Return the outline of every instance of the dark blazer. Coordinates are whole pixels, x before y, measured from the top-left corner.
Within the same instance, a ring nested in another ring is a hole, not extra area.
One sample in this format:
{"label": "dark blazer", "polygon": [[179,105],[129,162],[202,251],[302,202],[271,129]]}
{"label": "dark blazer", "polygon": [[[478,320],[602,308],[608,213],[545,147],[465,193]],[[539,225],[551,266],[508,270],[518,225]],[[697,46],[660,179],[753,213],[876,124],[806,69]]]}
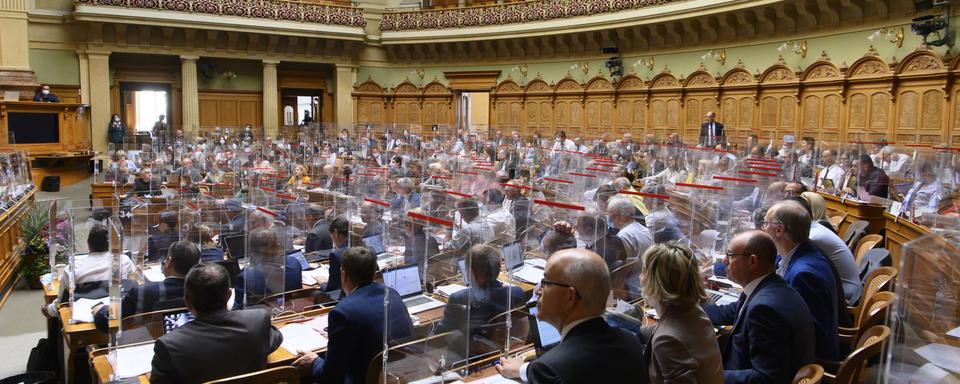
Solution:
{"label": "dark blazer", "polygon": [[800,295],[775,273],[771,273],[760,282],[748,299],[743,294],[738,302],[720,306],[708,304],[702,307],[714,325],[734,325],[728,343],[720,347],[724,362],[724,383],[789,383],[801,366],[814,362],[814,329],[809,310]]}
{"label": "dark blazer", "polygon": [[497,280],[494,285],[487,287],[473,287],[457,292],[450,296],[444,309],[444,315],[437,327],[435,334],[453,330],[458,330],[465,334],[468,329],[475,335],[482,335],[481,327],[486,324],[495,316],[513,308],[526,304],[526,298],[524,292],[517,286],[505,286]]}
{"label": "dark blazer", "polygon": [[[269,265],[248,266],[238,275],[234,285],[235,299],[233,309],[240,309],[247,305],[255,305],[262,299],[271,295],[302,288],[302,276],[300,262],[292,256],[285,256],[283,270],[283,291],[275,292],[276,288],[271,287],[269,280],[279,282],[279,278],[275,279],[268,276],[273,276],[277,271],[271,271]],[[251,298],[245,297],[248,290]]]}
{"label": "dark blazer", "polygon": [[638,337],[623,330],[611,327],[601,318],[594,318],[578,325],[570,330],[562,342],[529,364],[526,372],[529,383],[633,383],[644,382],[647,373],[642,363],[643,345]]}
{"label": "dark blazer", "polygon": [[271,325],[270,311],[262,309],[251,309],[238,311],[222,311],[200,317],[157,339],[154,346],[154,357],[152,361],[151,383],[200,383],[261,370],[266,368],[266,357],[282,343],[283,335]]}
{"label": "dark blazer", "polygon": [[318,220],[311,230],[307,231],[306,235],[304,252],[308,253],[315,251],[333,249],[333,244],[330,236],[329,229],[330,222],[326,220]]}
{"label": "dark blazer", "polygon": [[323,290],[327,292],[337,291],[341,290],[340,272],[341,266],[341,256],[347,249],[347,247],[342,247],[334,250],[329,257],[329,274],[327,282],[322,287]]}
{"label": "dark blazer", "polygon": [[124,139],[125,129],[124,125],[122,123],[118,123],[114,124],[112,120],[108,125],[108,130],[109,142],[117,144],[122,144]]}
{"label": "dark blazer", "polygon": [[421,268],[425,268],[424,264],[424,260],[435,255],[439,254],[439,244],[433,236],[432,237],[422,232],[406,237],[404,252],[404,264],[416,264],[421,266]]}
{"label": "dark blazer", "polygon": [[[715,126],[715,129],[713,141],[713,145],[716,145],[722,142],[723,138],[725,136],[724,129],[724,125],[718,122],[714,122]],[[705,122],[701,124],[699,139],[700,144],[706,144],[709,140],[708,141],[709,129],[709,123]]]}
{"label": "dark blazer", "polygon": [[[385,318],[384,313],[384,298],[387,288],[379,283],[372,282],[357,288],[338,303],[330,312],[328,318],[328,343],[325,357],[316,359],[313,364],[312,371],[317,383],[358,384],[365,382],[369,363],[383,348]],[[390,323],[388,337],[392,344],[406,340],[413,336],[413,325],[408,312],[399,294],[393,288],[389,289],[387,321]]]}
{"label": "dark blazer", "polygon": [[148,255],[147,259],[150,261],[157,261],[161,259],[166,255],[169,248],[172,243],[178,241],[179,237],[179,234],[173,231],[168,232],[158,232],[151,234],[148,238]]}
{"label": "dark blazer", "polygon": [[870,195],[886,198],[888,198],[890,179],[882,169],[876,168],[868,174],[861,183]]}
{"label": "dark blazer", "polygon": [[148,194],[155,195],[159,194],[161,188],[161,184],[153,181],[145,182],[139,177],[134,180],[133,187],[127,192],[127,196],[143,196]]}
{"label": "dark blazer", "polygon": [[622,240],[614,234],[607,233],[604,237],[599,239],[593,244],[586,247],[586,249],[593,251],[602,256],[610,271],[611,271],[621,264],[617,262],[627,259],[628,255]]}
{"label": "dark blazer", "polygon": [[206,247],[201,249],[200,260],[204,262],[211,261],[222,261],[224,258],[224,250],[219,247]]}
{"label": "dark blazer", "polygon": [[839,353],[838,325],[837,282],[829,261],[813,244],[807,241],[799,245],[792,257],[787,267],[784,279],[789,285],[795,289],[804,300],[810,311],[814,324],[816,343],[816,358],[833,361],[840,360]]}
{"label": "dark blazer", "polygon": [[[149,282],[143,285],[135,285],[122,293],[121,302],[121,318],[143,313],[184,307],[183,297],[184,293],[184,278],[168,277],[163,282]],[[103,332],[107,332],[109,315],[107,306],[103,306],[94,316],[94,322],[97,329]]]}
{"label": "dark blazer", "polygon": [[515,219],[515,233],[517,238],[521,238],[522,236],[532,223],[533,209],[532,202],[524,196],[521,196],[511,204],[511,213]]}

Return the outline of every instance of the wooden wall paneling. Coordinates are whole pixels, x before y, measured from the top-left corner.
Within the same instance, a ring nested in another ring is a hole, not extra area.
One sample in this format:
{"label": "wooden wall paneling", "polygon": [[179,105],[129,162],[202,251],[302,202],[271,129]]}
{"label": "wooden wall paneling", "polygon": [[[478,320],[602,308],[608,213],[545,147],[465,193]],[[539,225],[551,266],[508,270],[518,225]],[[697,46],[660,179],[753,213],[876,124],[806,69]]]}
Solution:
{"label": "wooden wall paneling", "polygon": [[[759,77],[760,85],[760,114],[761,126],[769,126],[778,138],[788,134],[802,137],[806,136],[798,128],[798,99],[800,83],[796,73],[792,70],[781,59],[772,66],[766,69]],[[809,136],[816,137],[815,133]]]}
{"label": "wooden wall paneling", "polygon": [[200,117],[200,132],[211,132],[215,127],[238,129],[247,124],[258,126],[263,126],[262,111],[262,93],[254,91],[222,91],[200,90],[198,94]]}
{"label": "wooden wall paneling", "polygon": [[616,103],[617,113],[617,127],[615,132],[616,138],[622,137],[623,133],[631,133],[635,139],[639,139],[643,134],[647,128],[647,118],[648,114],[647,99],[648,92],[645,82],[635,75],[631,74],[622,78],[617,85]]}
{"label": "wooden wall paneling", "polygon": [[553,124],[554,94],[553,88],[540,78],[537,78],[528,83],[525,88],[525,98],[523,122],[524,131],[524,135],[528,137],[535,132],[539,132],[542,137],[551,135],[554,128]]}
{"label": "wooden wall paneling", "polygon": [[960,77],[960,54],[953,59],[950,66],[951,70],[947,80],[947,91],[953,93],[949,100],[951,104],[950,111],[950,116],[947,121],[947,134],[944,141],[955,148],[960,142],[960,88],[955,85],[957,81],[957,77]]}
{"label": "wooden wall paneling", "polygon": [[355,121],[359,124],[373,124],[390,123],[386,115],[384,106],[386,98],[382,87],[374,81],[368,80],[355,87],[353,94],[356,106],[355,111]]}
{"label": "wooden wall paneling", "polygon": [[584,131],[582,134],[586,140],[590,140],[601,137],[603,133],[614,131],[616,117],[615,106],[615,89],[612,83],[603,77],[599,75],[587,82],[585,98],[586,111],[584,121]]}
{"label": "wooden wall paneling", "polygon": [[554,116],[554,125],[556,130],[564,130],[569,138],[584,134],[583,133],[585,109],[584,100],[584,88],[580,83],[569,76],[568,76],[558,82],[555,87]]}
{"label": "wooden wall paneling", "polygon": [[720,108],[722,113],[717,119],[724,124],[727,137],[741,138],[752,134],[756,134],[763,138],[772,137],[773,132],[765,132],[761,130],[757,117],[758,112],[757,101],[759,85],[755,76],[745,69],[741,62],[722,76],[720,80]]}
{"label": "wooden wall paneling", "polygon": [[[62,85],[48,84],[52,94],[56,95],[60,100],[60,102],[72,104],[79,104],[81,103],[79,91],[79,86],[71,85]],[[20,94],[20,100],[27,101],[32,101],[34,96],[33,94]]]}
{"label": "wooden wall paneling", "polygon": [[513,130],[520,130],[522,125],[523,101],[523,90],[519,84],[509,78],[497,85],[491,94],[490,103],[491,112],[490,116],[491,120],[491,125],[503,130],[505,134]]}
{"label": "wooden wall paneling", "polygon": [[422,123],[424,127],[429,127],[435,124],[440,125],[448,125],[453,123],[453,114],[452,107],[454,100],[454,95],[449,88],[437,81],[434,81],[424,87],[423,102],[423,114]]}
{"label": "wooden wall paneling", "polygon": [[[804,136],[812,136],[820,142],[828,142],[835,143],[847,140],[844,133],[850,124],[845,107],[849,105],[851,100],[850,92],[844,93],[845,86],[841,71],[826,56],[822,56],[799,75],[799,79],[803,87],[800,95],[799,122],[798,132]],[[865,126],[865,122],[860,125]]]}
{"label": "wooden wall paneling", "polygon": [[946,87],[947,75],[947,68],[941,59],[929,51],[915,51],[906,56],[896,69],[900,81],[897,88],[896,112],[893,140],[897,142],[939,144],[947,133],[943,123],[947,118],[947,99],[943,91]]}
{"label": "wooden wall paneling", "polygon": [[653,134],[659,138],[665,138],[669,132],[678,132],[682,119],[680,107],[680,99],[682,96],[682,90],[680,81],[667,70],[665,70],[652,79],[650,83],[650,127],[644,132]]}
{"label": "wooden wall paneling", "polygon": [[718,108],[717,96],[719,92],[719,83],[716,77],[709,73],[702,65],[699,69],[690,74],[683,82],[685,91],[683,100],[684,114],[683,128],[682,135],[689,138],[698,138],[700,133],[700,127],[707,112],[712,112],[719,113]]}
{"label": "wooden wall paneling", "polygon": [[404,81],[396,86],[393,98],[395,111],[393,124],[410,124],[421,125],[421,113],[422,93],[420,89],[408,81]]}

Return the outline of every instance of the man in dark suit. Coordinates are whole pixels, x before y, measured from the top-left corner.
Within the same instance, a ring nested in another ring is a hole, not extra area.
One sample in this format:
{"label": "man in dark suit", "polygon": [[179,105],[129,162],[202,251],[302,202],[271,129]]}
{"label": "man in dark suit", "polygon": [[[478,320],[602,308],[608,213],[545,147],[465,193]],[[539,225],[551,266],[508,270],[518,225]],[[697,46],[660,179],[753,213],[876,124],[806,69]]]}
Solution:
{"label": "man in dark suit", "polygon": [[329,232],[329,228],[332,221],[333,212],[333,208],[324,208],[316,204],[312,204],[307,207],[306,212],[308,216],[317,220],[313,226],[306,234],[304,251],[307,253],[320,250],[329,250],[333,248],[333,244]]}
{"label": "man in dark suit", "polygon": [[327,292],[334,292],[337,297],[342,288],[341,281],[341,262],[342,256],[349,246],[350,230],[350,224],[348,220],[342,217],[337,217],[331,223],[328,229],[334,250],[331,254],[329,260],[329,273],[327,282],[322,285],[323,290]]}
{"label": "man in dark suit", "polygon": [[767,212],[764,218],[763,230],[773,238],[780,258],[777,273],[792,287],[796,290],[806,303],[815,325],[816,355],[818,359],[833,361],[840,360],[838,332],[839,315],[838,310],[838,280],[834,273],[829,260],[808,240],[811,221],[809,213],[798,202],[786,200],[775,203]]}
{"label": "man in dark suit", "polygon": [[246,216],[241,202],[237,199],[225,199],[222,204],[229,219],[228,223],[221,226],[221,237],[226,236],[242,235],[244,232],[246,221]]}
{"label": "man in dark suit", "polygon": [[[200,252],[196,244],[188,241],[178,241],[171,245],[162,264],[162,269],[165,279],[161,282],[151,282],[138,286],[134,285],[131,289],[123,293],[121,300],[121,318],[141,313],[184,307],[183,294],[185,277],[191,268],[200,261]],[[99,305],[94,311],[94,321],[97,329],[107,333],[109,314],[106,305]]]}
{"label": "man in dark suit", "polygon": [[226,307],[230,294],[230,278],[228,272],[219,264],[201,263],[191,269],[186,278],[184,303],[194,316],[194,320],[159,338],[155,341],[151,377],[151,383],[200,383],[265,369],[267,356],[281,344],[283,336],[271,323],[270,312],[264,309],[255,309],[227,311]]}
{"label": "man in dark suit", "polygon": [[[416,264],[420,266],[422,270],[426,270],[426,266],[425,261],[434,256],[440,253],[439,248],[439,243],[434,236],[430,236],[426,231],[426,224],[416,219],[408,216],[404,218],[404,238],[405,242],[404,253],[404,264]],[[429,215],[421,208],[416,208],[409,212],[425,216]]]}
{"label": "man in dark suit", "polygon": [[148,239],[148,255],[147,259],[150,261],[159,261],[163,256],[167,254],[168,249],[172,243],[179,240],[178,225],[178,220],[177,213],[173,211],[162,211],[159,216],[159,223],[156,229],[150,231]]}
{"label": "man in dark suit", "polygon": [[[389,323],[388,339],[393,344],[410,338],[413,334],[413,324],[400,295],[395,290],[373,281],[377,268],[376,256],[366,247],[352,247],[343,253],[340,277],[346,297],[341,300],[328,315],[328,342],[326,355],[322,358],[313,352],[299,351],[299,356],[292,364],[314,378],[317,383],[335,383],[358,384],[366,382],[368,364],[383,348],[385,322]],[[387,295],[388,307],[385,319],[384,296]]]}
{"label": "man in dark suit", "polygon": [[709,304],[702,306],[715,326],[733,325],[733,329],[727,343],[721,346],[724,363],[724,383],[789,383],[802,365],[814,362],[814,335],[812,319],[802,297],[775,272],[776,245],[770,237],[761,231],[755,230],[739,234],[730,241],[725,261],[727,276],[733,281],[744,286],[744,291],[738,302],[720,306]]}
{"label": "man in dark suit", "polygon": [[711,148],[719,144],[725,143],[724,125],[715,121],[715,114],[712,110],[705,114],[705,121],[701,126],[699,138],[699,144],[705,147]]}
{"label": "man in dark suit", "polygon": [[548,260],[541,285],[537,292],[539,298],[537,302],[538,317],[560,330],[562,342],[530,363],[524,363],[520,357],[505,360],[497,369],[503,376],[533,383],[629,383],[645,381],[646,376],[645,367],[637,363],[642,361],[643,347],[638,337],[619,329],[610,327],[602,318],[610,290],[610,276],[603,259],[595,253],[581,249],[571,249],[558,252]]}
{"label": "man in dark suit", "polygon": [[133,187],[127,192],[126,197],[134,196],[157,195],[161,194],[160,189],[161,185],[153,181],[152,168],[146,166],[141,168],[139,174],[140,177],[134,180]]}

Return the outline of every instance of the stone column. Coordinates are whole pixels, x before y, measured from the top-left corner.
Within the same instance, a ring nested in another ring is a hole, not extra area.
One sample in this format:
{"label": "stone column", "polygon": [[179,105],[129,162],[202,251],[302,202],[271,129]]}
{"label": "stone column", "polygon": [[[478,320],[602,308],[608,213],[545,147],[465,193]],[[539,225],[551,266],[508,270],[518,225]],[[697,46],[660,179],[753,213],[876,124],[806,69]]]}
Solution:
{"label": "stone column", "polygon": [[280,62],[276,60],[263,60],[263,95],[262,99],[263,107],[263,126],[265,135],[269,137],[276,137],[279,131],[279,118],[278,81],[277,66]]}
{"label": "stone column", "polygon": [[[90,121],[92,126],[91,141],[94,150],[105,154],[108,146],[107,128],[113,111],[111,104],[109,65],[110,52],[93,52],[89,51],[85,53],[86,58],[87,76],[86,90],[81,89],[81,97],[87,97],[81,101],[90,105]],[[80,87],[84,87],[83,81]],[[81,74],[81,79],[85,78]]]}
{"label": "stone column", "polygon": [[[199,105],[198,94],[197,71],[197,64],[198,56],[181,56],[181,82],[182,104],[182,127],[184,136],[188,141],[196,138],[199,134]],[[178,127],[171,127],[171,138]]]}
{"label": "stone column", "polygon": [[28,0],[2,0],[0,4],[0,86],[5,90],[16,90],[21,92],[21,96],[32,100],[33,92],[36,88],[36,77],[30,67],[29,54],[28,15]]}
{"label": "stone column", "polygon": [[356,76],[356,66],[350,65],[336,64],[335,105],[336,110],[335,115],[335,122],[339,128],[347,128],[351,130],[354,123],[354,108],[352,94]]}

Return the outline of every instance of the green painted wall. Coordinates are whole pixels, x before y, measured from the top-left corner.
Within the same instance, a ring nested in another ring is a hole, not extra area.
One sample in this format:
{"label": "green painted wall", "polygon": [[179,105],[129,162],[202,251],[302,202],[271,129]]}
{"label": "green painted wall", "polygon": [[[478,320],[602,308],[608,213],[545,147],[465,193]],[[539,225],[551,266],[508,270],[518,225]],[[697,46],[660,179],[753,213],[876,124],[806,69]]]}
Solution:
{"label": "green painted wall", "polygon": [[[263,73],[262,65],[259,61],[245,60],[236,60],[213,58],[201,58],[200,63],[213,63],[216,67],[216,75],[213,77],[208,77],[198,72],[198,89],[203,90],[226,90],[249,91],[262,91]],[[228,70],[236,74],[236,77],[229,79],[221,75]]]}
{"label": "green painted wall", "polygon": [[74,9],[73,2],[69,0],[34,0],[34,7],[37,9],[51,10],[60,11],[71,11]]}
{"label": "green painted wall", "polygon": [[73,51],[59,50],[37,49],[30,48],[29,53],[30,65],[37,77],[37,82],[45,84],[68,85],[80,86],[80,82],[79,59],[77,53]]}
{"label": "green painted wall", "polygon": [[[416,74],[416,68],[424,68],[425,74],[422,84],[426,84],[435,79],[447,84],[443,71],[501,70],[499,82],[510,76],[517,82],[533,80],[538,74],[549,83],[557,82],[569,73],[581,83],[596,76],[599,71],[609,78],[609,72],[604,66],[607,57],[583,58],[553,59],[549,62],[527,62],[528,74],[524,80],[516,66],[520,62],[486,65],[468,65],[416,66],[389,68],[362,66],[358,69],[357,83],[361,83],[370,78],[386,87],[394,87],[407,78],[419,85],[420,80]],[[696,70],[702,62],[709,72],[722,75],[736,66],[739,59],[750,72],[762,71],[775,63],[780,54],[777,49],[786,39],[774,42],[733,46],[718,45],[713,48],[726,50],[726,62],[722,65],[714,60],[705,60],[700,57],[710,49],[700,48],[693,50],[658,54],[654,52],[643,55],[629,55],[623,57],[625,75],[633,72],[645,79],[654,77],[666,67],[677,77],[685,76]],[[922,40],[910,31],[908,23],[894,27],[904,26],[905,38],[902,48],[881,39],[871,42],[867,38],[876,28],[816,37],[806,38],[808,49],[805,59],[787,50],[783,55],[785,63],[792,68],[802,70],[817,60],[824,51],[833,63],[850,65],[866,53],[870,45],[874,46],[881,58],[890,64],[894,56],[900,60],[919,46]],[[652,71],[642,65],[634,65],[640,58],[653,56],[655,61]],[[589,74],[584,74],[576,65],[585,59],[588,63]],[[938,54],[943,55],[947,47],[933,47]],[[960,21],[953,17],[953,25],[960,28]]]}

